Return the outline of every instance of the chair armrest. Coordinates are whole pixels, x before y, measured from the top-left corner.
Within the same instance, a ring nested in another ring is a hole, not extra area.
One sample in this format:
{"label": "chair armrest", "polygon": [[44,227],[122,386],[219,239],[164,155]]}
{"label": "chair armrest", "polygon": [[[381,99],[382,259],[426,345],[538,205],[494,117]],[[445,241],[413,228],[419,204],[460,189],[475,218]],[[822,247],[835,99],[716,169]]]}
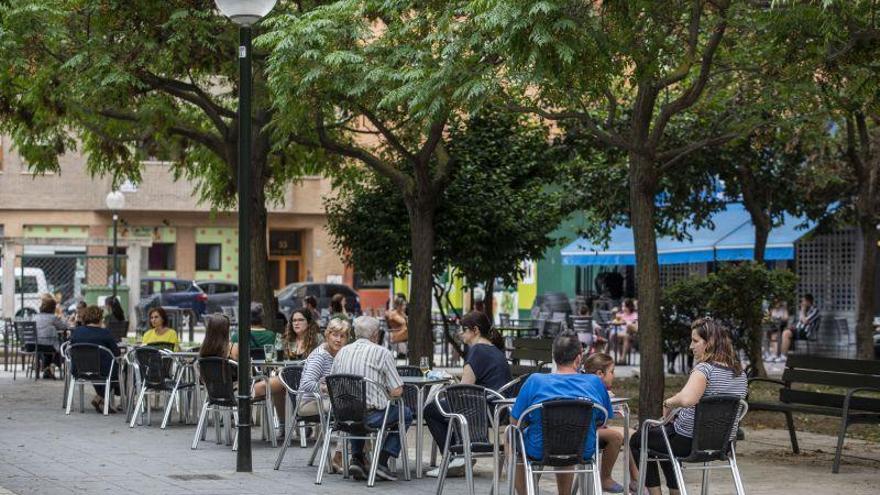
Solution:
{"label": "chair armrest", "polygon": [[747,382],[749,386],[754,382],[760,382],[773,383],[779,385],[783,387],[789,387],[789,384],[780,380],[768,378],[758,377],[748,378]]}

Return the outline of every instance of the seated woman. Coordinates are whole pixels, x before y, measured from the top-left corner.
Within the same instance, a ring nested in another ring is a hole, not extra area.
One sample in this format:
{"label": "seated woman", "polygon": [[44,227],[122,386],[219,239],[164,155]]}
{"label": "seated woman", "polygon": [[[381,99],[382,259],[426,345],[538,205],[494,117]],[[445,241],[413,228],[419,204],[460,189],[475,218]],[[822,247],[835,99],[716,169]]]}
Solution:
{"label": "seated woman", "polygon": [[[210,315],[206,320],[206,334],[199,352],[199,357],[223,357],[237,362],[239,357],[239,345],[230,341],[229,319],[225,315],[219,314]],[[273,397],[273,403],[278,414],[278,418],[283,421],[285,414],[285,394],[283,385],[277,375],[269,378],[269,384]],[[253,385],[253,400],[263,399],[266,395],[266,380],[260,380]],[[281,430],[284,431],[283,424]]]}
{"label": "seated woman", "polygon": [[37,334],[36,350],[33,343],[24,345],[27,352],[40,352],[42,356],[43,377],[55,379],[52,364],[57,367],[61,367],[60,345],[59,332],[67,332],[67,325],[56,314],[57,302],[50,294],[42,294],[41,303],[38,314],[33,318],[36,324]]}
{"label": "seated woman", "polygon": [[147,345],[153,345],[157,344],[161,347],[170,347],[177,351],[179,346],[179,342],[177,334],[175,330],[167,327],[168,316],[165,310],[159,306],[150,310],[148,314],[149,323],[151,327],[143,336],[142,344]]}
{"label": "seated woman", "polygon": [[110,296],[105,299],[104,306],[105,311],[104,322],[104,327],[109,327],[109,323],[118,323],[126,321],[124,312],[118,298],[114,296]]}
{"label": "seated woman", "polygon": [[300,308],[292,313],[289,323],[286,327],[282,340],[282,347],[287,360],[302,360],[307,358],[310,354],[320,344],[320,329],[317,322],[313,318],[312,313],[306,308]]}
{"label": "seated woman", "polygon": [[[461,339],[469,348],[466,358],[461,380],[461,384],[476,384],[496,391],[512,379],[510,368],[505,355],[503,338],[485,313],[478,311],[471,311],[461,319]],[[450,421],[442,415],[436,403],[433,401],[424,408],[424,417],[434,441],[443,449]],[[458,457],[450,462],[447,476],[461,476],[464,472],[464,458]],[[439,473],[439,468],[428,472],[428,476],[436,477]]]}
{"label": "seated woman", "polygon": [[[721,324],[709,318],[696,320],[692,327],[690,348],[697,363],[691,373],[687,383],[679,393],[663,401],[663,413],[665,417],[674,408],[681,408],[674,420],[665,426],[673,453],[677,456],[687,456],[691,450],[694,426],[695,406],[702,398],[725,394],[738,396],[744,399],[747,391],[747,379],[733,347],[729,331]],[[660,480],[657,463],[648,463],[646,475],[646,485],[651,495],[661,495]],[[657,428],[653,428],[648,431],[648,449],[666,453],[666,445],[661,431]],[[671,464],[663,461],[660,465],[663,469],[670,495],[679,493],[675,476]],[[633,453],[633,459],[639,459],[641,432],[637,432],[630,438],[630,447]]]}
{"label": "seated woman", "polygon": [[622,346],[622,357],[628,354],[631,342],[638,330],[638,315],[634,300],[629,298],[624,300],[623,309],[616,314],[611,337],[614,341],[614,343]]}
{"label": "seated woman", "polygon": [[[107,329],[101,327],[103,312],[98,306],[88,306],[82,313],[83,325],[76,328],[71,332],[70,344],[88,343],[100,345],[110,350],[113,356],[119,356],[120,352],[114,338]],[[96,395],[91,403],[98,413],[103,413],[105,388],[103,384],[94,383]],[[105,353],[101,353],[101,370],[105,375],[110,372],[112,358]],[[119,395],[118,382],[113,384],[113,394]],[[113,367],[113,379],[117,378],[118,367]],[[109,412],[116,413],[113,407],[109,407]]]}

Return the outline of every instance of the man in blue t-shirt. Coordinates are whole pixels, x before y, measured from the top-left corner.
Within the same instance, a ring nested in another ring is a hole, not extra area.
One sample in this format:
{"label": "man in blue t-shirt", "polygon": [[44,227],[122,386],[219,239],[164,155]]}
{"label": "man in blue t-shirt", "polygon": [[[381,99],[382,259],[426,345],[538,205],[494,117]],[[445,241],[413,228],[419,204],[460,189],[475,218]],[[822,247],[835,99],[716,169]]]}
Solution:
{"label": "man in blue t-shirt", "polygon": [[[533,405],[554,399],[587,399],[611,412],[612,407],[609,395],[605,386],[597,375],[578,373],[584,353],[576,334],[562,334],[553,341],[553,358],[557,368],[556,372],[552,374],[537,373],[530,376],[521,388],[510,414],[512,424],[518,424],[524,411]],[[529,414],[529,426],[524,435],[526,451],[531,458],[543,458],[543,439],[539,409]],[[573,478],[571,473],[556,474],[559,494],[570,495]],[[594,456],[596,428],[591,428],[585,440],[583,457],[588,460]],[[518,467],[516,475],[516,486],[519,493],[525,493],[525,489],[522,468]],[[593,409],[594,420],[599,423],[605,419],[601,410]]]}

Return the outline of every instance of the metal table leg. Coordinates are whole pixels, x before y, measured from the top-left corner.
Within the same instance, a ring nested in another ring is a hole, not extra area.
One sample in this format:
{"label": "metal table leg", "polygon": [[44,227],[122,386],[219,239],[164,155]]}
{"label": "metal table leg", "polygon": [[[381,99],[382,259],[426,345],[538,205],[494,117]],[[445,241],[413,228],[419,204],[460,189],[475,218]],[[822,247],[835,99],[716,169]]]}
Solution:
{"label": "metal table leg", "polygon": [[420,480],[423,476],[423,456],[422,452],[423,446],[423,428],[424,390],[424,386],[419,386],[417,396],[416,427],[416,451],[415,455],[416,465],[416,478]]}

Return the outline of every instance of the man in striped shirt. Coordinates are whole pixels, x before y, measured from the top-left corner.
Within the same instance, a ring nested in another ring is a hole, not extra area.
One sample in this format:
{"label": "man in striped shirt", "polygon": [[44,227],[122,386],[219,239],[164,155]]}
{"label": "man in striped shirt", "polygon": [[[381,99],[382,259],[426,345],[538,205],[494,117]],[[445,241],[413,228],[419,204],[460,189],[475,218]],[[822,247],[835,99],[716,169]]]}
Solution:
{"label": "man in striped shirt", "polygon": [[[334,359],[332,367],[332,374],[349,374],[361,376],[380,385],[390,397],[399,397],[403,391],[403,383],[397,371],[394,359],[389,350],[376,344],[379,334],[379,322],[375,317],[361,316],[354,320],[354,332],[357,340],[341,349]],[[388,402],[386,395],[375,386],[367,383],[366,390],[367,413],[364,421],[371,427],[379,428],[382,424]],[[387,433],[380,453],[377,474],[378,478],[392,481],[398,479],[388,467],[387,462],[390,457],[398,458],[401,449],[399,433]],[[352,440],[352,464],[349,470],[356,480],[366,479],[366,464],[363,452],[364,440]],[[396,425],[399,417],[398,404],[392,404],[389,409],[387,426]],[[412,412],[404,406],[405,426],[403,434],[412,422]]]}
{"label": "man in striped shirt", "polygon": [[782,334],[782,339],[781,354],[771,361],[774,362],[786,362],[788,352],[794,339],[801,340],[805,340],[811,338],[814,333],[818,331],[819,317],[819,312],[818,308],[815,304],[813,295],[808,293],[802,297],[798,320],[796,326],[785,330]]}

